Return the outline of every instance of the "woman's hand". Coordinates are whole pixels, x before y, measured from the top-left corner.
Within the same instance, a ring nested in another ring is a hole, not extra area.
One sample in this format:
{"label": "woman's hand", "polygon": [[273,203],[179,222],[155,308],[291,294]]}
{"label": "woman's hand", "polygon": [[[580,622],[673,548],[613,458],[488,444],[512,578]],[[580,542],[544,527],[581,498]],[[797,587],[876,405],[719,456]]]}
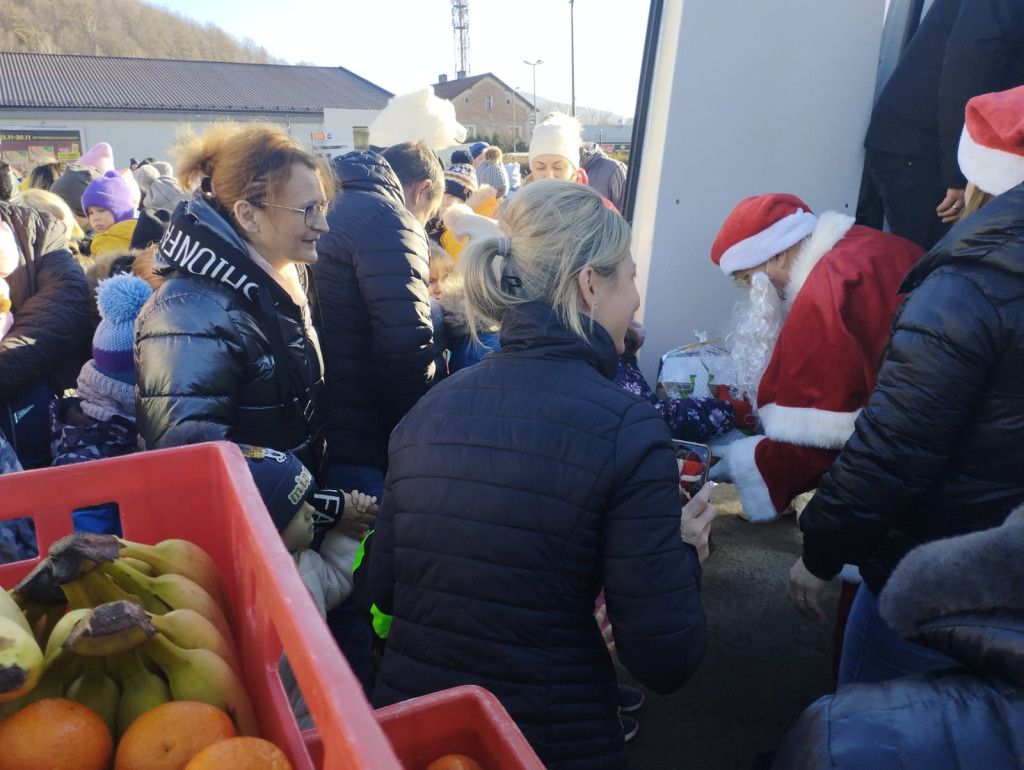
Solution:
{"label": "woman's hand", "polygon": [[786,590],[786,595],[799,613],[812,620],[819,621],[824,620],[825,614],[820,605],[820,597],[828,582],[817,577],[808,570],[800,557],[790,569],[789,578]]}
{"label": "woman's hand", "polygon": [[709,554],[709,540],[711,525],[717,514],[715,507],[708,502],[710,498],[714,483],[708,481],[698,493],[683,506],[681,518],[680,533],[683,541],[692,545],[696,548],[701,564]]}
{"label": "woman's hand", "polygon": [[345,508],[334,530],[355,540],[362,540],[373,525],[376,514],[379,510],[377,503],[377,498],[358,491],[354,490],[350,493],[345,493]]}

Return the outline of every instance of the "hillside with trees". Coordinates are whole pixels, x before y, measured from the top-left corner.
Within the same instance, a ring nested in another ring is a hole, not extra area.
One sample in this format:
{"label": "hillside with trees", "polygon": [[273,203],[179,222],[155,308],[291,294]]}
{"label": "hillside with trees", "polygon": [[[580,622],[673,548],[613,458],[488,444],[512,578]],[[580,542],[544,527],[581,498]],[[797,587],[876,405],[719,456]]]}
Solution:
{"label": "hillside with trees", "polygon": [[201,25],[169,10],[148,5],[138,0],[0,0],[0,50],[12,52],[92,55],[97,56],[219,61],[250,63],[282,63],[249,38],[239,40],[212,24]]}

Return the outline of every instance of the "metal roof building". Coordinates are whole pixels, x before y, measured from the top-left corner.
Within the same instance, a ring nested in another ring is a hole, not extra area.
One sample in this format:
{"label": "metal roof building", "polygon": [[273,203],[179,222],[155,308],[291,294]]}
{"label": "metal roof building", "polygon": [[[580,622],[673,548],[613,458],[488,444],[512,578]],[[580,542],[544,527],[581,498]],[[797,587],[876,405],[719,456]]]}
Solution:
{"label": "metal roof building", "polygon": [[[365,137],[365,129],[393,94],[342,67],[323,67],[0,52],[0,151],[7,160],[8,146],[38,129],[44,131],[80,131],[84,149],[105,140],[114,148],[116,165],[126,167],[129,157],[165,157],[178,132],[187,125],[200,132],[203,125],[219,120],[265,120],[285,126],[308,150],[344,152],[356,148]],[[331,117],[329,130],[325,128],[325,109]]]}

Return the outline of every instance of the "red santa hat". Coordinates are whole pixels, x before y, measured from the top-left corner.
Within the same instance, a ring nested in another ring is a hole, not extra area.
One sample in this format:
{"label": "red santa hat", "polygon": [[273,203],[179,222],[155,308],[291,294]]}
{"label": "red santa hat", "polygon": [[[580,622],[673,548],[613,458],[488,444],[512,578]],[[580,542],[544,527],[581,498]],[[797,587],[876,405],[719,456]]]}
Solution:
{"label": "red santa hat", "polygon": [[738,271],[756,267],[796,244],[814,230],[817,220],[805,203],[795,196],[781,193],[771,193],[747,198],[739,203],[725,221],[712,246],[711,259],[728,276]]}
{"label": "red santa hat", "polygon": [[961,137],[958,152],[959,166],[966,178],[982,191],[994,195],[1000,195],[1024,181],[1024,85],[1007,91],[979,95],[968,101],[965,112],[965,124]]}

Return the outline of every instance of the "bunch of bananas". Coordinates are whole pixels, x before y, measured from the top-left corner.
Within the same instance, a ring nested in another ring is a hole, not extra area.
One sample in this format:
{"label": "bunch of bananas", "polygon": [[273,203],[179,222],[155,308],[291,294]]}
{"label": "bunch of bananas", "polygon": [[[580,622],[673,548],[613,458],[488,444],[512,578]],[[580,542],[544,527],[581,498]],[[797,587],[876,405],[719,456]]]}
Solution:
{"label": "bunch of bananas", "polygon": [[106,722],[116,740],[140,714],[170,699],[200,701],[219,707],[231,716],[240,735],[257,735],[257,719],[242,681],[228,618],[229,606],[217,569],[206,552],[187,540],[168,540],[152,546],[126,541],[113,536],[77,533],[54,542],[47,557],[8,593],[0,590],[0,718],[41,698],[63,697],[83,703],[97,712]]}

